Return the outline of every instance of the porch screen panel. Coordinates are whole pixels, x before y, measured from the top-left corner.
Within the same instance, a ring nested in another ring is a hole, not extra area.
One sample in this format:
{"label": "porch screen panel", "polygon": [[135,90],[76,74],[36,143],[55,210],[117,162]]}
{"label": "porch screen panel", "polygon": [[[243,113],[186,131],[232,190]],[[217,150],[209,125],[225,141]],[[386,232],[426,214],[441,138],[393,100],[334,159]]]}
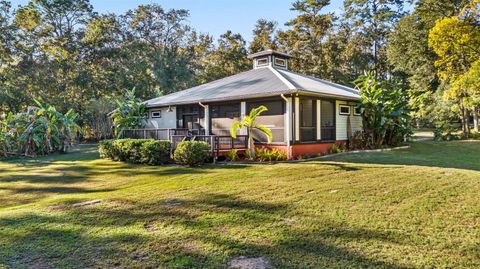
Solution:
{"label": "porch screen panel", "polygon": [[321,139],[327,141],[332,141],[336,139],[335,133],[336,129],[335,124],[335,103],[332,101],[328,101],[322,100],[321,103]]}
{"label": "porch screen panel", "polygon": [[177,128],[185,128],[193,130],[198,130],[199,132],[204,129],[204,109],[198,105],[188,105],[184,106],[178,106],[176,110],[177,112]]}
{"label": "porch screen panel", "polygon": [[316,141],[316,100],[310,99],[300,99],[300,140],[304,142]]}
{"label": "porch screen panel", "polygon": [[[267,101],[247,102],[247,114],[249,114],[252,109],[263,105],[267,107],[268,111],[263,112],[260,116],[257,117],[256,122],[263,125],[271,130],[273,138],[271,142],[285,142],[284,133],[284,119],[284,112],[285,110],[283,101],[271,100],[273,101]],[[254,137],[255,141],[260,142],[268,142],[268,138],[260,131],[254,130]]]}
{"label": "porch screen panel", "polygon": [[228,104],[214,105],[210,105],[211,128],[212,134],[217,135],[223,135],[230,136],[230,128],[234,122],[240,119],[240,103],[236,104]]}

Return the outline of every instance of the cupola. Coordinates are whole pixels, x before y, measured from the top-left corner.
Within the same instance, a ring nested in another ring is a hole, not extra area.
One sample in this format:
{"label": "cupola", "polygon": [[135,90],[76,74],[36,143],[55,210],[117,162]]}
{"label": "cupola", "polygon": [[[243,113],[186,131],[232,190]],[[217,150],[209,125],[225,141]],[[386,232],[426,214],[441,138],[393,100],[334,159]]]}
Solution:
{"label": "cupola", "polygon": [[253,59],[253,68],[256,69],[271,66],[277,68],[289,69],[288,68],[288,61],[291,57],[289,54],[269,49],[270,50],[267,50],[255,53],[248,56],[251,59]]}

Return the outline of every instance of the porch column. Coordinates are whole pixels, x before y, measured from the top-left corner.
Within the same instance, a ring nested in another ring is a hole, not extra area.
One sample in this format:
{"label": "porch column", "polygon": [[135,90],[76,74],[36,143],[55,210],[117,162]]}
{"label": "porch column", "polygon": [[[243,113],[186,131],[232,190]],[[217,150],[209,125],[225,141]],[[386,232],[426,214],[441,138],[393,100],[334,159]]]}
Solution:
{"label": "porch column", "polygon": [[[247,111],[246,102],[244,101],[243,100],[240,104],[240,120],[243,120],[246,115]],[[240,135],[241,134],[242,135],[246,135],[247,133],[247,132],[244,127],[243,129],[242,127]]]}
{"label": "porch column", "polygon": [[316,132],[317,140],[321,140],[321,100],[317,99],[316,102]]}
{"label": "porch column", "polygon": [[209,105],[204,105],[205,124],[205,135],[210,135],[210,120]]}
{"label": "porch column", "polygon": [[295,97],[295,124],[294,122],[295,130],[295,139],[296,141],[300,141],[300,101],[299,97]]}

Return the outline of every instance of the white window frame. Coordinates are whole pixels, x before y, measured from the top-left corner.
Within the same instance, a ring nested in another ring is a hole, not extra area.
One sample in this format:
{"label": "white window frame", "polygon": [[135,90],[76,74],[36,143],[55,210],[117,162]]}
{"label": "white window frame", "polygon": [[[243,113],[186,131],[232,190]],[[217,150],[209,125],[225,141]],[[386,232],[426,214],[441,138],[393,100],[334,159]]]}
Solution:
{"label": "white window frame", "polygon": [[[269,57],[266,57],[262,58],[258,58],[256,61],[256,65],[257,67],[268,66],[269,64]],[[264,61],[265,59],[265,63],[260,63],[260,61]]]}
{"label": "white window frame", "polygon": [[[339,108],[339,115],[347,115],[345,116],[351,115],[351,106],[347,105],[341,105],[340,103]],[[346,108],[348,109],[348,113],[342,112],[342,108]]]}
{"label": "white window frame", "polygon": [[[162,118],[162,111],[160,110],[154,110],[156,111],[151,111],[151,118]],[[158,116],[154,116],[154,113],[158,113],[159,114]]]}
{"label": "white window frame", "polygon": [[[274,64],[277,66],[286,68],[287,64],[287,60],[285,59],[275,57],[274,60]],[[280,63],[276,62],[278,61],[282,62]]]}
{"label": "white window frame", "polygon": [[[354,108],[353,113],[354,111],[354,116],[361,116],[362,114],[362,109],[358,106],[360,105],[356,105]],[[360,113],[357,113],[357,108],[359,108],[360,109]]]}

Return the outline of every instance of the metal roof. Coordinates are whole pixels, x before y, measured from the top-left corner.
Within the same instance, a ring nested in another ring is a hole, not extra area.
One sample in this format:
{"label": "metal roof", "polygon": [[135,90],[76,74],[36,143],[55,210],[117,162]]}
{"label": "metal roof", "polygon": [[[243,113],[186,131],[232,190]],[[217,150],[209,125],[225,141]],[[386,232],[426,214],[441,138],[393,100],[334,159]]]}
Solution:
{"label": "metal roof", "polygon": [[304,92],[315,95],[341,98],[352,100],[356,100],[360,98],[357,90],[344,86],[286,70],[269,66],[267,67],[254,69],[231,76],[174,93],[149,100],[144,103],[149,107],[155,107],[172,105],[189,104],[201,102],[206,103],[220,101],[239,100],[249,98],[276,96],[282,94],[288,94],[298,92]]}

